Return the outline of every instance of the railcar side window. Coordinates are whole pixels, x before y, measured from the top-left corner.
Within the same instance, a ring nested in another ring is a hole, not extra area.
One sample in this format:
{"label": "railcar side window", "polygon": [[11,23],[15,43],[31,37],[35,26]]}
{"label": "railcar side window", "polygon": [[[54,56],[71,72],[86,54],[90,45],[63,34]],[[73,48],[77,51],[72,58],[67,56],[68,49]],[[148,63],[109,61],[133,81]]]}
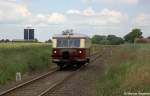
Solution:
{"label": "railcar side window", "polygon": [[57,47],[64,48],[69,48],[67,47],[72,48],[79,48],[80,46],[80,39],[57,39]]}

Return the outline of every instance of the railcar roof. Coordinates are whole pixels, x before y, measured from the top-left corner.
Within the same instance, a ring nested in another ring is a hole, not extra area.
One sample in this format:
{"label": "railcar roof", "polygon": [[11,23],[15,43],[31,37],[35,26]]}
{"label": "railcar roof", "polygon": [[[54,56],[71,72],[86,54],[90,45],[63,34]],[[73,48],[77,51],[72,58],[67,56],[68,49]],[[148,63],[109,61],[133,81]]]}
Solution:
{"label": "railcar roof", "polygon": [[90,38],[88,36],[83,34],[79,34],[67,35],[59,34],[55,34],[53,37],[53,39],[56,38],[54,39],[59,38],[69,38],[67,37],[72,38]]}

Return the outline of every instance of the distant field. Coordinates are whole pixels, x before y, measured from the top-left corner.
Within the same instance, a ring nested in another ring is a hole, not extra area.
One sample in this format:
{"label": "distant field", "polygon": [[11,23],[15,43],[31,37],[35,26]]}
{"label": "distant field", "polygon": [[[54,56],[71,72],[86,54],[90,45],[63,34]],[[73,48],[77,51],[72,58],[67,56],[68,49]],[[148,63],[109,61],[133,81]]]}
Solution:
{"label": "distant field", "polygon": [[127,45],[115,46],[111,48],[112,50],[112,52],[110,52],[111,56],[106,60],[106,64],[105,69],[106,67],[105,73],[102,77],[101,76],[97,82],[97,96],[124,96],[124,92],[131,92],[135,93],[140,92],[150,93],[150,45],[146,44],[140,44],[138,45]]}
{"label": "distant field", "polygon": [[10,80],[14,80],[16,72],[21,72],[23,74],[30,72],[42,71],[47,69],[49,68],[51,63],[50,58],[51,50],[51,46],[50,44],[34,43],[0,43],[0,84],[4,84],[8,81]]}

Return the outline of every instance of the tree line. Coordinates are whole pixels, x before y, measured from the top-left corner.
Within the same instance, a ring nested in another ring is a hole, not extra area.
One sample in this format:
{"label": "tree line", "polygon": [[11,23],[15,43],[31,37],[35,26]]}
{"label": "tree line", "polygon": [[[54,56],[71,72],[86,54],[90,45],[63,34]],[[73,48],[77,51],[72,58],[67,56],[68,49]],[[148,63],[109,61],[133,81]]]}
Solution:
{"label": "tree line", "polygon": [[7,43],[11,42],[18,43],[39,43],[38,39],[35,38],[34,40],[15,40],[3,39],[0,40],[0,43]]}
{"label": "tree line", "polygon": [[92,43],[97,44],[112,45],[119,45],[125,43],[134,43],[135,39],[138,38],[143,38],[142,34],[141,29],[135,28],[136,29],[132,29],[132,31],[127,34],[122,38],[120,37],[115,36],[117,35],[107,35],[109,36],[101,35],[95,35],[91,38],[92,42]]}

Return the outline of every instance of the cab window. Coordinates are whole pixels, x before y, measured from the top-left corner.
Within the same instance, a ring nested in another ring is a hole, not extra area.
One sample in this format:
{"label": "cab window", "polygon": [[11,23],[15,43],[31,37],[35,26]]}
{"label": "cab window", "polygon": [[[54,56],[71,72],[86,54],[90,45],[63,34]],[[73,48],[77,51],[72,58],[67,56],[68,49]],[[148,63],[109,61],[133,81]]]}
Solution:
{"label": "cab window", "polygon": [[64,48],[79,48],[80,46],[80,39],[57,39],[57,47]]}

